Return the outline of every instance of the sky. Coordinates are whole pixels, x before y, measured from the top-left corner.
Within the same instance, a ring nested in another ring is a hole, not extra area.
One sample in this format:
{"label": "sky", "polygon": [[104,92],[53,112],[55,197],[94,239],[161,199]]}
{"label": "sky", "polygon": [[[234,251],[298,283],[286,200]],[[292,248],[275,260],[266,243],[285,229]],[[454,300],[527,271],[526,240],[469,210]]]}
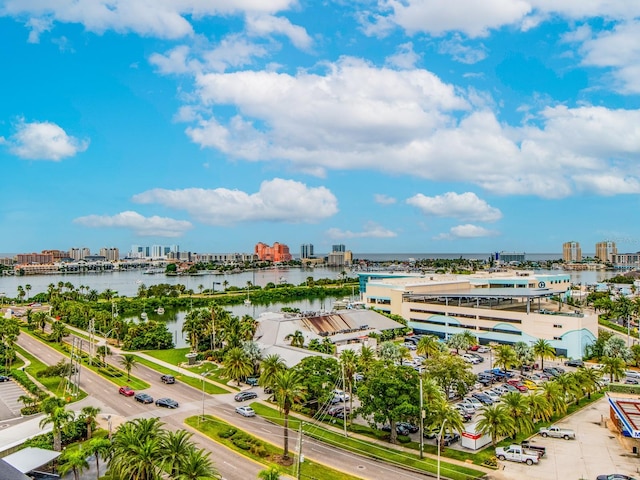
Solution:
{"label": "sky", "polygon": [[328,252],[335,243],[357,253],[396,252],[561,252],[563,241],[579,241],[584,252],[594,252],[596,241],[615,240],[619,253],[639,252],[640,132],[640,6],[639,0],[177,0],[0,0],[0,160],[3,180],[0,192],[0,251],[19,253],[55,249],[117,247],[124,255],[132,245],[180,245],[180,250],[204,253],[251,252],[257,242],[287,244],[295,254],[303,243],[313,243],[316,252]]}

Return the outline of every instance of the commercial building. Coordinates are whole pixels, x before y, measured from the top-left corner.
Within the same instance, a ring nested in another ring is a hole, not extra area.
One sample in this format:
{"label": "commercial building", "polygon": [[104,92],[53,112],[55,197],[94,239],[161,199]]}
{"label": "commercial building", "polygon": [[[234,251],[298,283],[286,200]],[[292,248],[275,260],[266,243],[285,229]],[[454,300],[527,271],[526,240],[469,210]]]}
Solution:
{"label": "commercial building", "polygon": [[617,270],[618,269],[628,270],[635,269],[640,269],[640,251],[635,253],[617,254],[612,255],[612,262]]}
{"label": "commercial building", "polygon": [[260,261],[282,262],[291,261],[292,256],[287,245],[276,242],[272,246],[259,242],[255,247],[254,251]]}
{"label": "commercial building", "polygon": [[596,243],[595,252],[595,257],[604,262],[611,262],[613,257],[613,256],[617,254],[617,248],[615,242],[611,241],[604,241]]}
{"label": "commercial building", "polygon": [[345,252],[346,250],[346,248],[344,244],[335,244],[337,245],[332,245],[332,252]]}
{"label": "commercial building", "polygon": [[302,244],[300,248],[300,259],[307,259],[314,258],[314,245],[312,244]]}
{"label": "commercial building", "polygon": [[85,258],[86,256],[91,255],[90,249],[86,247],[79,248],[77,247],[72,247],[69,251],[69,257],[74,260],[81,260]]}
{"label": "commercial building", "polygon": [[572,241],[563,243],[563,260],[566,262],[578,262],[582,261],[582,253],[581,248],[579,242]]}
{"label": "commercial building", "polygon": [[610,418],[623,438],[623,444],[627,450],[637,455],[640,453],[640,400],[638,400],[637,395],[624,394],[609,392],[607,398],[610,409]]}
{"label": "commercial building", "polygon": [[538,275],[528,271],[513,272],[481,273],[470,275],[379,275],[368,273],[359,274],[364,303],[369,308],[376,308],[389,313],[401,315],[416,333],[432,334],[444,339],[453,334],[469,331],[477,338],[480,344],[496,343],[513,344],[520,341],[530,344],[540,339],[545,339],[555,348],[558,355],[574,358],[582,358],[585,347],[596,340],[598,332],[598,315],[575,311],[562,302],[551,300],[555,298],[565,299],[570,293],[570,276],[565,274],[557,275]]}
{"label": "commercial building", "polygon": [[119,249],[114,247],[104,247],[100,249],[100,256],[101,256],[105,257],[107,261],[115,262],[119,260]]}
{"label": "commercial building", "polygon": [[18,254],[16,258],[18,264],[49,264],[53,263],[53,255],[50,253],[27,253],[23,254]]}
{"label": "commercial building", "polygon": [[526,253],[506,252],[502,251],[500,252],[495,252],[494,256],[494,260],[502,264],[520,264],[525,263],[526,259]]}

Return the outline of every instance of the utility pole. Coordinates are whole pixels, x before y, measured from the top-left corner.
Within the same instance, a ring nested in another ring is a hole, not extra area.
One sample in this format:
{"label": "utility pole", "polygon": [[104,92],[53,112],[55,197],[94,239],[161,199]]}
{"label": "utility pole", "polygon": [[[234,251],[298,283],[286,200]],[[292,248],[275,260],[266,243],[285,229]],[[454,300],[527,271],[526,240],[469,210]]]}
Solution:
{"label": "utility pole", "polygon": [[301,467],[303,460],[304,462],[304,457],[302,453],[303,435],[303,423],[301,420],[299,426],[298,450],[298,458],[296,472],[296,479],[299,480],[301,479]]}
{"label": "utility pole", "polygon": [[95,318],[92,317],[89,321],[88,327],[89,339],[89,365],[92,365],[92,359],[94,355],[95,328]]}
{"label": "utility pole", "polygon": [[341,362],[341,368],[343,388],[343,401],[344,405],[343,414],[343,424],[344,436],[348,438],[347,427],[347,410],[346,387],[344,363],[344,362]]}
{"label": "utility pole", "polygon": [[424,419],[425,415],[423,403],[423,380],[421,375],[419,379],[420,409],[420,434],[419,432],[420,440],[420,446],[419,450],[420,454],[420,459],[424,459]]}

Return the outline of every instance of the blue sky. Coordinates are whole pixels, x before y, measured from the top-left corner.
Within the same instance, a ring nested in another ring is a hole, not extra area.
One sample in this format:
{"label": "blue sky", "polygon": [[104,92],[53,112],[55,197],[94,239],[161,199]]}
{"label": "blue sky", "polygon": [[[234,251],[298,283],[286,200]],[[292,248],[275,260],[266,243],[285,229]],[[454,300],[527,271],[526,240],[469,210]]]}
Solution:
{"label": "blue sky", "polygon": [[640,109],[640,3],[636,0],[323,0],[75,0],[0,0],[1,61],[0,150],[3,178],[0,200],[1,251],[13,253],[51,249],[118,247],[125,254],[132,244],[178,244],[182,250],[205,252],[251,251],[257,241],[287,243],[295,254],[302,243],[313,243],[317,252],[328,252],[332,244],[343,243],[354,252],[560,252],[563,241],[579,241],[584,252],[593,252],[597,241],[614,240],[620,252],[640,251],[639,197]]}

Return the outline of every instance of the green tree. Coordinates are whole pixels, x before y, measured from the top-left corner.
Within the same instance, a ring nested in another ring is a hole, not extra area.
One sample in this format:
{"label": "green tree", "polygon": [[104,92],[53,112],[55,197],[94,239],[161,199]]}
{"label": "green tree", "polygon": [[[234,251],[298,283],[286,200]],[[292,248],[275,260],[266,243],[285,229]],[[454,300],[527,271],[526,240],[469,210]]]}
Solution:
{"label": "green tree", "polygon": [[502,368],[505,372],[509,369],[517,365],[518,361],[514,349],[509,345],[499,345],[494,349],[493,362],[496,367]]}
{"label": "green tree", "polygon": [[182,462],[176,476],[171,478],[178,480],[212,480],[221,478],[210,458],[210,453],[198,449],[192,448]]}
{"label": "green tree", "polygon": [[416,353],[425,357],[429,358],[436,355],[442,351],[442,345],[438,338],[432,335],[426,335],[419,340],[417,346]]}
{"label": "green tree", "polygon": [[303,348],[305,339],[303,334],[300,330],[296,330],[293,334],[290,334],[285,337],[285,341],[286,340],[290,341],[290,345],[296,347]]}
{"label": "green tree", "polygon": [[375,351],[369,346],[366,345],[361,348],[360,353],[358,357],[358,366],[361,372],[366,375],[370,371],[371,367],[375,362]]}
{"label": "green tree", "polygon": [[400,346],[391,341],[385,341],[380,344],[378,352],[378,357],[383,361],[389,363],[395,363],[400,362],[401,358]]}
{"label": "green tree", "polygon": [[108,356],[112,355],[112,351],[108,345],[99,345],[96,351],[97,356],[98,356],[101,360],[103,364],[106,364],[106,356]]}
{"label": "green tree", "polygon": [[562,373],[562,374],[554,378],[553,382],[557,384],[561,391],[565,402],[570,403],[573,401],[578,399],[581,395],[582,391],[577,382],[575,374],[569,373]]}
{"label": "green tree", "polygon": [[443,354],[428,359],[423,362],[425,376],[434,379],[441,388],[443,392],[455,392],[461,395],[466,394],[470,388],[476,381],[476,377],[472,371],[472,367],[458,356]]}
{"label": "green tree", "polygon": [[87,440],[90,440],[92,437],[92,432],[96,425],[96,419],[101,410],[99,407],[91,406],[82,407],[79,418],[83,420],[87,427]]}
{"label": "green tree", "polygon": [[480,433],[489,435],[492,441],[492,445],[495,446],[499,437],[509,436],[514,429],[514,422],[504,405],[496,404],[497,405],[486,406],[481,409],[476,426],[476,428]]}
{"label": "green tree", "polygon": [[105,460],[110,457],[112,444],[108,439],[104,438],[93,438],[89,443],[89,454],[94,456],[96,463],[97,480],[101,479],[100,478],[100,459]]}
{"label": "green tree", "polygon": [[622,358],[616,357],[605,357],[600,357],[600,362],[603,366],[603,372],[607,374],[612,382],[616,382],[620,380],[625,374],[626,362]]}
{"label": "green tree", "polygon": [[532,348],[533,352],[536,357],[540,358],[540,369],[543,370],[544,368],[544,359],[551,359],[555,358],[556,354],[556,350],[547,340],[543,339],[539,339],[533,344]]}
{"label": "green tree", "polygon": [[75,480],[80,480],[80,474],[85,470],[89,468],[89,465],[87,459],[87,451],[80,448],[78,449],[73,449],[65,450],[60,457],[58,469],[61,475],[65,475],[72,470]]}
{"label": "green tree", "polygon": [[304,399],[305,395],[303,388],[303,378],[299,371],[293,369],[289,369],[277,373],[274,378],[273,388],[275,400],[284,416],[284,435],[283,460],[289,460],[289,413],[294,404]]}
{"label": "green tree", "polygon": [[630,361],[633,357],[631,350],[626,345],[624,340],[618,336],[612,336],[604,343],[602,351],[603,356],[610,357],[617,357],[621,358],[626,361]]}
{"label": "green tree", "polygon": [[161,437],[161,458],[163,469],[167,469],[171,478],[176,478],[181,466],[183,465],[191,451],[195,450],[190,440],[192,434],[184,430],[168,431]]}
{"label": "green tree", "polygon": [[357,372],[357,368],[358,356],[354,350],[347,348],[340,353],[339,361],[342,371],[345,383],[344,388],[348,392],[350,405],[349,406],[349,412],[353,410],[353,394],[354,378]]}
{"label": "green tree", "polygon": [[229,349],[224,358],[224,366],[221,373],[226,377],[232,380],[236,380],[239,386],[241,380],[251,375],[254,370],[253,362],[242,348],[238,347]]}
{"label": "green tree", "polygon": [[458,354],[460,349],[467,350],[476,343],[476,337],[469,331],[465,331],[463,332],[457,333],[450,336],[447,341],[447,345],[451,348],[455,349]]}
{"label": "green tree", "polygon": [[[46,415],[39,423],[40,429],[50,424],[52,426],[53,444],[54,451],[61,451],[62,445],[62,432],[66,427],[74,418],[74,413],[68,410],[63,406],[53,406],[49,411],[45,411]],[[45,407],[43,406],[43,412]]]}
{"label": "green tree", "polygon": [[546,422],[550,420],[553,414],[553,409],[541,391],[537,391],[532,393],[531,393],[525,397],[531,419],[535,423],[541,420]]}
{"label": "green tree", "polygon": [[568,406],[565,400],[564,395],[559,385],[554,381],[549,381],[544,383],[539,391],[542,396],[548,403],[554,412],[558,414],[564,414],[566,411]]}
{"label": "green tree", "polygon": [[341,370],[338,362],[334,357],[314,356],[310,356],[305,358],[293,368],[301,374],[303,390],[305,393],[305,400],[311,411],[317,410],[318,406],[326,405],[334,397],[327,385],[338,385],[341,378]]}
{"label": "green tree", "polygon": [[591,394],[599,389],[602,376],[602,374],[600,370],[593,368],[580,368],[574,374],[576,379],[577,385],[581,388],[583,392],[587,394],[588,399],[591,399]]}
{"label": "green tree", "polygon": [[113,437],[113,453],[109,465],[108,474],[114,478],[142,480],[159,480],[161,467],[162,449],[162,443],[161,438],[162,434],[161,423],[157,418],[145,419],[141,418],[122,424],[118,429]]}
{"label": "green tree", "polygon": [[529,405],[527,401],[527,397],[517,392],[509,392],[502,397],[501,402],[513,421],[513,429],[510,435],[514,439],[518,433],[529,433],[533,428],[533,424],[529,409]]}
{"label": "green tree", "polygon": [[191,348],[191,352],[198,352],[198,343],[201,333],[205,328],[199,310],[192,310],[185,316],[185,320],[183,324],[182,331],[183,334],[187,333],[187,338]]}
{"label": "green tree", "polygon": [[272,388],[273,382],[276,374],[286,369],[286,364],[280,355],[276,354],[268,354],[260,363],[260,385],[266,388]]}
{"label": "green tree", "polygon": [[[447,433],[460,432],[464,431],[464,427],[462,418],[459,412],[456,410],[442,397],[441,399],[429,405],[428,426],[431,429],[437,429],[439,433],[442,428],[442,433]],[[438,449],[442,449],[441,438],[438,438]]]}
{"label": "green tree", "polygon": [[272,465],[267,468],[268,469],[262,470],[258,473],[258,478],[262,480],[279,480],[280,478],[280,472],[279,468],[273,465]]}
{"label": "green tree", "polygon": [[517,365],[520,369],[521,376],[524,370],[524,366],[532,364],[535,358],[532,348],[523,341],[520,341],[515,343],[513,347],[518,361]]}
{"label": "green tree", "polygon": [[127,380],[130,381],[130,373],[133,368],[137,365],[137,358],[132,354],[122,354],[120,361],[120,363],[123,367],[127,373]]}
{"label": "green tree", "polygon": [[390,443],[397,443],[396,423],[400,421],[407,421],[417,417],[419,413],[418,409],[419,401],[418,374],[413,368],[400,366],[389,363],[379,362],[359,386],[358,395],[362,406],[358,410],[363,416],[371,419],[370,423],[375,425],[388,423],[390,427]]}
{"label": "green tree", "polygon": [[53,342],[61,343],[63,338],[68,335],[68,331],[64,323],[60,321],[56,321],[52,323],[50,337]]}

